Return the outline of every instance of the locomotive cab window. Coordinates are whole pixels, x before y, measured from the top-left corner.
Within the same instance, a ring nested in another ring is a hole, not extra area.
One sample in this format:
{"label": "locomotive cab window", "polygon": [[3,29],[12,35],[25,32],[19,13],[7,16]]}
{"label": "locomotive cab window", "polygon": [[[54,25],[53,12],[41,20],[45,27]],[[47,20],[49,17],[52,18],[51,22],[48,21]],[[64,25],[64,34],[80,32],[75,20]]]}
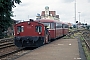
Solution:
{"label": "locomotive cab window", "polygon": [[17,28],[17,32],[20,32],[18,33],[23,32],[24,32],[24,26],[18,26]]}
{"label": "locomotive cab window", "polygon": [[42,26],[36,26],[35,29],[36,27],[36,32],[42,32]]}

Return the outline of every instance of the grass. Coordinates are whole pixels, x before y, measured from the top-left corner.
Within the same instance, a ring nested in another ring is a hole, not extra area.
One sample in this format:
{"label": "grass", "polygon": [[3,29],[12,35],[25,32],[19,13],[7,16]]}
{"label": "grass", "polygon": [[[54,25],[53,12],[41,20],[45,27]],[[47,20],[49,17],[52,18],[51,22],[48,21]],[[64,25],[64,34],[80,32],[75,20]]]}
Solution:
{"label": "grass", "polygon": [[[73,39],[76,37],[74,36],[77,36],[81,34],[82,33],[73,33],[69,34],[62,38],[67,39],[71,39],[69,38]],[[72,32],[76,30],[77,29],[69,29],[70,32]]]}
{"label": "grass", "polygon": [[87,60],[90,60],[90,52],[87,47],[84,41],[84,38],[82,37],[79,38],[84,42],[82,42],[82,46],[84,50]]}
{"label": "grass", "polygon": [[[68,38],[73,37],[76,36],[80,37],[80,40],[82,40],[82,46],[84,50],[86,58],[88,59],[86,60],[90,60],[90,52],[87,47],[84,41],[84,37],[82,36],[82,32],[78,32],[73,34],[75,35],[73,36],[72,35]],[[70,30],[72,29],[68,30],[71,31],[71,32],[75,30],[75,29]],[[67,39],[68,37],[67,35],[66,37]]]}
{"label": "grass", "polygon": [[70,39],[73,38],[71,39],[75,38],[74,35],[67,35],[62,38],[66,39]]}

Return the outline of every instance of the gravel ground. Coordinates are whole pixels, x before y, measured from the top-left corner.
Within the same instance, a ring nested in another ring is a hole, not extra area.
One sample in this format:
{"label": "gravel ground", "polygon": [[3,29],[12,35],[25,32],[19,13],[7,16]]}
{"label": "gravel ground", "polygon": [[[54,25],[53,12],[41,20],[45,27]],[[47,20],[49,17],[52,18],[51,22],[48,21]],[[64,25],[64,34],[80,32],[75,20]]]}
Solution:
{"label": "gravel ground", "polygon": [[3,48],[5,49],[0,49],[0,55],[2,55],[13,51],[19,49],[15,46],[10,46],[12,47]]}

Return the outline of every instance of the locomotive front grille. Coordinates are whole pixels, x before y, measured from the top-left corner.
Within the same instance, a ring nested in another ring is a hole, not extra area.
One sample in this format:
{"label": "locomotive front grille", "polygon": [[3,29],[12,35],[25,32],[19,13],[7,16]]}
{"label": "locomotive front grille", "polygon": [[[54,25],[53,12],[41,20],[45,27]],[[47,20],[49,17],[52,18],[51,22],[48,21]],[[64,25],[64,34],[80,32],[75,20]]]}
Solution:
{"label": "locomotive front grille", "polygon": [[32,41],[24,40],[22,44],[23,44],[24,48],[25,46],[28,47],[34,45],[33,40]]}
{"label": "locomotive front grille", "polygon": [[19,37],[15,37],[15,45],[19,47],[35,47],[40,45],[38,44],[42,44],[41,43],[39,43],[44,41],[44,37],[35,37],[27,36],[21,37],[17,36]]}

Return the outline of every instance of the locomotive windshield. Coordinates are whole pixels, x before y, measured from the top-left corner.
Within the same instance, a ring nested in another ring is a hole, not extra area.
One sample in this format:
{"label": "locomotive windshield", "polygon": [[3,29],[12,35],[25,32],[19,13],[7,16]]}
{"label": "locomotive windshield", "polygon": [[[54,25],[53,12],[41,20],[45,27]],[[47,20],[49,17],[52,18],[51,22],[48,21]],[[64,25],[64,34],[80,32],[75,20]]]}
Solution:
{"label": "locomotive windshield", "polygon": [[17,28],[17,32],[20,33],[20,32],[24,32],[24,26],[18,26]]}
{"label": "locomotive windshield", "polygon": [[42,26],[36,26],[36,32],[42,32]]}

